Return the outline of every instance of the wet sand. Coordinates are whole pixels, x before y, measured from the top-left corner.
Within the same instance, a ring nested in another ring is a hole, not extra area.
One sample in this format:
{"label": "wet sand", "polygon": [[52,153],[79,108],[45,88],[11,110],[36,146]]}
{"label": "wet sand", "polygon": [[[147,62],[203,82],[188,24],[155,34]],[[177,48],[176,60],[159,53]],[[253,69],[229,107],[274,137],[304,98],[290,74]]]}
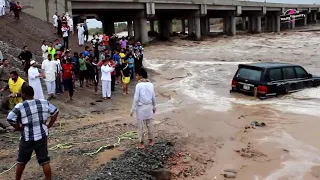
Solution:
{"label": "wet sand", "polygon": [[[170,132],[178,132],[182,136],[191,137],[190,144],[199,144],[195,147],[188,147],[190,151],[202,154],[213,152],[214,163],[205,167],[205,174],[196,179],[224,179],[220,174],[224,168],[231,166],[238,168],[237,179],[272,180],[279,179],[317,179],[316,171],[320,163],[320,145],[315,139],[319,134],[317,130],[320,124],[318,120],[320,115],[320,88],[307,89],[296,93],[262,101],[255,98],[237,94],[230,94],[231,80],[239,63],[262,62],[287,62],[301,65],[310,73],[317,74],[320,63],[318,63],[320,39],[318,32],[286,32],[279,35],[271,33],[252,35],[241,35],[230,38],[223,37],[212,39],[208,38],[200,42],[193,42],[176,39],[172,41],[154,45],[146,48],[145,53],[146,60],[145,66],[161,74],[153,77],[159,94],[168,98],[168,101],[161,102],[158,109],[164,114],[158,114],[156,118],[163,116],[171,117],[170,123],[165,123],[162,128]],[[256,150],[266,155],[257,157],[243,157],[234,151],[246,147],[248,143]],[[265,122],[268,126],[246,129],[244,128],[253,121]],[[183,177],[179,179],[193,179],[193,177]]]}

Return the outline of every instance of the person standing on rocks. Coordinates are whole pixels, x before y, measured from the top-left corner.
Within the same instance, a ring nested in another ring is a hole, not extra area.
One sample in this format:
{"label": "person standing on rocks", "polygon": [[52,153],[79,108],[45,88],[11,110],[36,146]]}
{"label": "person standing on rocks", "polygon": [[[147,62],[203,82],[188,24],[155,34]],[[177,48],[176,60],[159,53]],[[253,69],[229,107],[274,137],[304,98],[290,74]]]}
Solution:
{"label": "person standing on rocks", "polygon": [[44,96],[40,79],[41,78],[43,77],[43,74],[39,72],[39,70],[35,61],[33,59],[30,63],[31,66],[28,71],[28,83],[33,89],[35,94],[34,95],[34,99],[44,99]]}
{"label": "person standing on rocks", "polygon": [[27,46],[25,46],[24,45],[23,50],[18,56],[18,60],[19,58],[22,62],[22,64],[24,67],[23,69],[26,74],[27,75],[29,67],[30,67],[30,61],[32,58],[32,53],[29,51]]}
{"label": "person standing on rocks", "polygon": [[[16,131],[20,131],[21,135],[18,154],[16,169],[16,180],[20,180],[26,165],[28,163],[32,156],[34,150],[39,164],[42,166],[44,175],[46,180],[51,180],[52,176],[50,164],[50,159],[48,155],[48,142],[47,144],[48,131],[53,125],[57,118],[59,112],[57,108],[46,100],[34,99],[34,89],[30,86],[26,86],[22,88],[21,94],[24,101],[16,105],[8,115],[7,120],[15,129]],[[47,121],[50,116],[52,118],[47,122]]]}
{"label": "person standing on rocks", "polygon": [[48,95],[48,100],[55,98],[54,96],[56,89],[56,82],[55,82],[57,74],[57,67],[56,63],[52,61],[52,57],[51,54],[49,54],[47,59],[42,62],[42,66],[41,67],[43,73],[44,71],[44,77],[43,77],[47,87]]}
{"label": "person standing on rocks", "polygon": [[55,14],[53,16],[53,20],[54,34],[57,34],[58,33],[57,29],[58,31],[57,27],[58,29],[58,14],[56,11]]}
{"label": "person standing on rocks", "polygon": [[146,126],[148,133],[149,145],[153,145],[154,143],[153,126],[153,115],[156,111],[156,103],[154,87],[152,83],[147,79],[148,77],[147,71],[143,68],[141,68],[137,73],[136,71],[136,75],[138,82],[136,86],[135,91],[132,107],[130,115],[131,117],[135,112],[137,117],[138,125],[138,132],[139,144],[138,148],[144,148],[144,129]]}
{"label": "person standing on rocks", "polygon": [[79,46],[83,46],[84,44],[84,30],[85,32],[83,25],[81,24],[79,24],[77,28],[78,30],[78,36]]}

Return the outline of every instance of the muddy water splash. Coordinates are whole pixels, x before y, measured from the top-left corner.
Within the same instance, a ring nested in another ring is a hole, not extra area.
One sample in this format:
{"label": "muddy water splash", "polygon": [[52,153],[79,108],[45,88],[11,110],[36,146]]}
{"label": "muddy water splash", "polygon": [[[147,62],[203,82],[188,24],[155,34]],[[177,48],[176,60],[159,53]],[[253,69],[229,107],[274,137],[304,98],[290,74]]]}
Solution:
{"label": "muddy water splash", "polygon": [[289,177],[293,180],[298,180],[303,179],[304,175],[314,166],[320,165],[320,151],[316,148],[312,146],[295,139],[291,135],[286,132],[282,131],[278,128],[276,128],[270,131],[271,135],[261,139],[261,142],[274,142],[280,145],[281,148],[290,149],[289,154],[293,159],[288,160],[282,163],[283,164],[283,168],[276,170],[264,179],[266,180],[272,180],[284,178]]}
{"label": "muddy water splash", "polygon": [[186,99],[182,105],[199,104],[204,108],[216,111],[228,111],[238,105],[257,106],[267,106],[275,110],[283,110],[284,108],[293,113],[306,114],[320,116],[320,88],[307,89],[300,92],[278,98],[275,98],[262,101],[254,98],[236,94],[229,94],[232,78],[237,69],[238,64],[254,62],[286,62],[303,65],[304,68],[311,73],[317,74],[320,66],[318,59],[320,52],[316,49],[320,44],[320,37],[317,33],[303,32],[299,32],[291,35],[274,35],[266,34],[254,36],[246,36],[236,37],[232,39],[219,39],[215,42],[207,41],[196,43],[181,41],[176,41],[174,46],[166,46],[160,45],[155,48],[146,50],[146,66],[159,72],[165,76],[172,76],[176,77],[186,75],[180,81],[165,85],[165,88],[176,91],[180,95]]}

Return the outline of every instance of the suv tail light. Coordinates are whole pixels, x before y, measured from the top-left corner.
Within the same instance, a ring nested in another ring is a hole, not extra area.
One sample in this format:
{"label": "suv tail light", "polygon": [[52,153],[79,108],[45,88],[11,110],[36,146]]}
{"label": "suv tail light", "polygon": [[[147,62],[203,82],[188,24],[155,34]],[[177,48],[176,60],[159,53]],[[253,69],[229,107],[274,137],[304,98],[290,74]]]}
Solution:
{"label": "suv tail light", "polygon": [[266,86],[259,85],[257,88],[258,93],[265,94],[269,93],[268,92],[268,87]]}
{"label": "suv tail light", "polygon": [[236,88],[237,81],[233,80],[232,81],[232,87]]}

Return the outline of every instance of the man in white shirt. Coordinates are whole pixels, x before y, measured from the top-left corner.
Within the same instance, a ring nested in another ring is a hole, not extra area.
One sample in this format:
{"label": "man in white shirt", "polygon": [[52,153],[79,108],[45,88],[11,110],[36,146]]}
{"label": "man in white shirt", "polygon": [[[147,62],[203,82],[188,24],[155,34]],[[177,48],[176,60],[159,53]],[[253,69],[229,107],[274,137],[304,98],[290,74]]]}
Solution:
{"label": "man in white shirt", "polygon": [[83,46],[84,44],[84,31],[85,31],[82,24],[79,24],[77,28],[78,30],[78,34],[79,46]]}
{"label": "man in white shirt", "polygon": [[44,60],[48,57],[48,47],[45,40],[44,40],[42,45],[41,48],[43,55],[42,56]]}
{"label": "man in white shirt", "polygon": [[44,99],[43,91],[42,88],[40,78],[44,77],[43,76],[43,74],[39,72],[39,70],[35,61],[33,59],[30,63],[31,66],[28,71],[28,84],[33,88],[34,92],[34,99]]}
{"label": "man in white shirt", "polygon": [[57,67],[56,63],[52,61],[52,57],[51,54],[49,54],[47,59],[42,62],[42,66],[41,68],[45,75],[44,76],[44,80],[46,84],[48,93],[48,100],[52,99],[50,98],[55,98],[54,96],[56,88],[56,81],[55,83],[57,72]]}
{"label": "man in white shirt", "polygon": [[[114,71],[115,67],[115,65],[110,63],[110,56],[106,56],[106,59],[104,60],[103,61],[103,65],[101,67],[101,73],[102,91],[102,95],[104,99],[111,99],[111,80],[112,82],[111,76],[111,72]],[[106,60],[107,58],[109,60]]]}
{"label": "man in white shirt", "polygon": [[60,58],[59,60],[59,56],[60,55],[56,54],[55,55],[53,62],[55,62],[57,70],[56,83],[56,91],[54,91],[58,94],[63,93],[62,80],[62,68]]}
{"label": "man in white shirt", "polygon": [[130,115],[133,116],[134,111],[136,114],[137,119],[138,123],[138,133],[139,143],[140,141],[138,148],[144,148],[144,129],[146,126],[148,133],[149,145],[153,146],[154,142],[153,127],[153,114],[154,114],[156,110],[155,93],[153,84],[147,79],[148,75],[145,69],[141,68],[140,71],[136,72],[137,78],[139,80],[136,86],[135,91],[131,113]]}
{"label": "man in white shirt", "polygon": [[69,28],[67,24],[63,24],[61,29],[62,31],[63,40],[64,44],[64,48],[67,49],[69,48]]}
{"label": "man in white shirt", "polygon": [[53,14],[53,19],[54,33],[55,35],[57,33],[58,23],[58,14],[56,11],[54,15]]}

